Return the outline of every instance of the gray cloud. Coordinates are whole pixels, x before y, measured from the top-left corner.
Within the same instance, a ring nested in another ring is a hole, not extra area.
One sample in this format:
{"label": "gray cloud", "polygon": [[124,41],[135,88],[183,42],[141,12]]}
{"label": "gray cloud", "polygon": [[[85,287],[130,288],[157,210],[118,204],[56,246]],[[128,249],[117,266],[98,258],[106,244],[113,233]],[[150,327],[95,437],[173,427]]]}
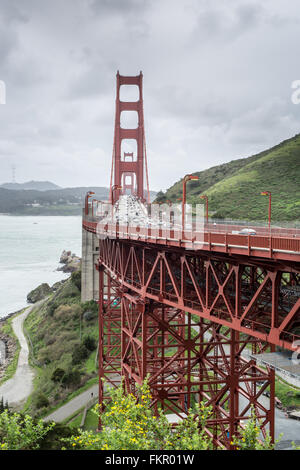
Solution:
{"label": "gray cloud", "polygon": [[300,34],[299,26],[300,14],[296,0],[290,0],[288,10],[283,0],[249,0],[245,2],[234,0],[164,0],[160,2],[145,0],[44,0],[0,0],[0,79],[5,80],[7,88],[7,105],[0,107],[0,151],[1,181],[11,180],[11,163],[17,166],[17,180],[50,179],[63,186],[86,185],[108,185],[112,149],[115,97],[115,76],[118,69],[121,74],[136,75],[141,69],[144,74],[144,104],[150,180],[153,189],[165,188],[185,174],[260,151],[298,132],[300,108],[291,103],[291,81],[300,79],[297,59]]}

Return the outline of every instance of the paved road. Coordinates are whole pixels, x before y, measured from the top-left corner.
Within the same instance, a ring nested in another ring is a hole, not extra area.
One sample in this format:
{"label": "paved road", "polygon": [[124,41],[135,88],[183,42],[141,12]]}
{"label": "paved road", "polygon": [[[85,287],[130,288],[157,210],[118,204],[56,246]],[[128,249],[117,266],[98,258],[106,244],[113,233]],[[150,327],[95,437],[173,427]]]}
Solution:
{"label": "paved road", "polygon": [[93,393],[93,397],[98,397],[98,383],[87,390],[83,392],[55,411],[46,417],[45,416],[44,421],[50,421],[61,422],[63,421],[82,408],[91,400],[92,396],[91,394]]}
{"label": "paved road", "polygon": [[3,397],[4,401],[7,401],[10,406],[15,407],[19,407],[24,404],[25,401],[32,391],[33,386],[34,370],[29,366],[28,361],[29,351],[27,342],[23,332],[23,323],[25,319],[37,304],[35,304],[28,308],[21,314],[12,320],[12,327],[19,341],[21,348],[16,371],[13,377],[5,382],[0,387],[0,398]]}

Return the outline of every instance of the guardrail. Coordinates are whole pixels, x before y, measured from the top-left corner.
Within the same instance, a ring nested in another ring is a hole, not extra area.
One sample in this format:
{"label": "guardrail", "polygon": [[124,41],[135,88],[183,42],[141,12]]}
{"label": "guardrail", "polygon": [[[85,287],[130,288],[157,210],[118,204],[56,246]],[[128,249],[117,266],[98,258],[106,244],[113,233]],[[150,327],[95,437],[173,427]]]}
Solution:
{"label": "guardrail", "polygon": [[161,227],[144,227],[124,225],[120,225],[117,223],[103,223],[95,218],[88,217],[83,219],[83,227],[87,230],[97,234],[99,237],[108,237],[112,238],[139,241],[169,246],[177,246],[196,251],[200,250],[240,254],[250,256],[285,259],[300,261],[300,236],[294,234],[294,236],[272,235],[268,234],[264,235],[247,235],[217,232],[210,230],[209,231],[205,225],[203,231],[184,230]]}

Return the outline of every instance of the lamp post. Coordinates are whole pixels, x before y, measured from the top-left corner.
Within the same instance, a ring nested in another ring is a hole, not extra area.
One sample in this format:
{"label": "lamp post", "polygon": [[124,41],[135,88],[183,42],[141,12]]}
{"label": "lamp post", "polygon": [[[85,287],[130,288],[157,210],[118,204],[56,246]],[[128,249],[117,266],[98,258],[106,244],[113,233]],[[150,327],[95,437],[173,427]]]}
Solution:
{"label": "lamp post", "polygon": [[114,191],[118,190],[122,190],[122,187],[118,185],[113,185],[111,189],[111,217],[113,221],[113,214],[114,198]]}
{"label": "lamp post", "polygon": [[208,225],[208,196],[206,195],[201,195],[200,197],[201,199],[205,199],[206,209],[206,222]]}
{"label": "lamp post", "polygon": [[[98,203],[97,199],[93,199],[92,202],[92,217],[94,217],[94,202]],[[97,211],[96,212],[97,214]]]}
{"label": "lamp post", "polygon": [[118,185],[113,185],[111,189],[112,193],[112,205],[114,205],[114,191],[118,190],[122,190],[122,187]]}
{"label": "lamp post", "polygon": [[88,201],[91,196],[91,195],[96,194],[92,191],[90,191],[86,193],[85,200],[85,213],[87,216],[89,211],[88,208]]}
{"label": "lamp post", "polygon": [[184,234],[185,218],[185,213],[186,195],[186,185],[188,181],[193,180],[198,180],[199,178],[198,176],[194,175],[186,175],[183,180],[183,184],[182,209],[182,231]]}
{"label": "lamp post", "polygon": [[271,230],[271,192],[269,191],[264,191],[260,193],[262,194],[261,195],[265,196],[269,196],[269,202],[268,215],[269,231]]}

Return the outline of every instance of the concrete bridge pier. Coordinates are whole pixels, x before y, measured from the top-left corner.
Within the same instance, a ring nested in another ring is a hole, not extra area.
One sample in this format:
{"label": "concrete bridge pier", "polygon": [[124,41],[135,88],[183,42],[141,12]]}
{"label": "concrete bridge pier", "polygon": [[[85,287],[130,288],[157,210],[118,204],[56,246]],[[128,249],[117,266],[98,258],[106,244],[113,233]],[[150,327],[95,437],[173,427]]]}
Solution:
{"label": "concrete bridge pier", "polygon": [[83,229],[82,232],[82,267],[81,290],[81,301],[84,302],[91,300],[99,301],[99,274],[95,266],[98,261],[99,253],[99,240],[96,235]]}

